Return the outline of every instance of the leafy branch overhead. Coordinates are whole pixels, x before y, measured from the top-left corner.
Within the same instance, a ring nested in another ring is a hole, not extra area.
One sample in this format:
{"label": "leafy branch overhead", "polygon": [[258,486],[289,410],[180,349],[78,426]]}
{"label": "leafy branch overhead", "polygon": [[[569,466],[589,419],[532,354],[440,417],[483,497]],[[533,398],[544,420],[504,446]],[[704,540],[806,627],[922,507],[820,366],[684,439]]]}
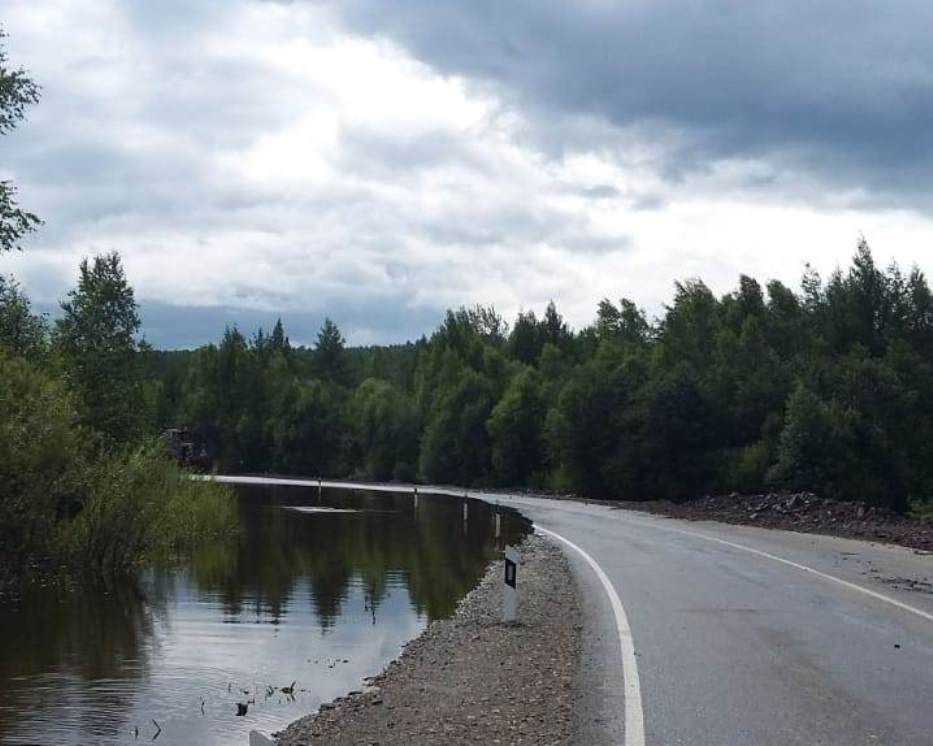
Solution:
{"label": "leafy branch overhead", "polygon": [[[23,69],[9,67],[6,52],[2,44],[6,35],[0,28],[0,135],[10,133],[24,117],[27,107],[38,102],[40,95],[40,87],[31,80]],[[41,224],[41,220],[35,214],[20,207],[16,199],[17,188],[8,180],[0,181],[0,253],[21,249],[20,243],[25,236],[33,231]]]}

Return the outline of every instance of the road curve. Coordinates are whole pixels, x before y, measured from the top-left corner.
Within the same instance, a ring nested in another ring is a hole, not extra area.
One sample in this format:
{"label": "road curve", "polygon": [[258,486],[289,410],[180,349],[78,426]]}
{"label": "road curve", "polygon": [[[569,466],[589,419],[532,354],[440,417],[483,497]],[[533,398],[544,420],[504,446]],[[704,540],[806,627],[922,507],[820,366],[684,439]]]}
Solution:
{"label": "road curve", "polygon": [[[513,495],[493,495],[471,490],[468,495],[516,508],[538,526],[563,538],[585,597],[584,691],[576,717],[579,743],[674,744],[890,744],[933,744],[933,593],[908,590],[909,580],[933,580],[933,557],[902,548],[831,537],[703,522],[688,522],[590,504]],[[623,671],[618,614],[594,564],[620,599],[630,636],[639,689],[642,733],[633,733],[631,698],[624,695],[633,677]],[[325,486],[411,491],[410,487],[324,482]],[[463,496],[463,489],[421,487],[419,492]]]}

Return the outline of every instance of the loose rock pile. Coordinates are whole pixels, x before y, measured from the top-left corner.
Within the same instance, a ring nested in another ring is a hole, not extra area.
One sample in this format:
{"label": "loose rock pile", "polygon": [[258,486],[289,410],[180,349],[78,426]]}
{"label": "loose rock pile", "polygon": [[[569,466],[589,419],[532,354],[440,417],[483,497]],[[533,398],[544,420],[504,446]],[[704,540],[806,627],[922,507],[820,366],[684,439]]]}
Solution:
{"label": "loose rock pile", "polygon": [[409,644],[401,657],[369,682],[367,689],[322,705],[319,712],[295,722],[279,735],[279,745],[322,744],[561,744],[569,742],[581,635],[580,598],[566,560],[557,548],[539,537],[531,536],[521,545],[522,563],[519,568],[519,623],[507,626],[501,622],[502,562],[494,562],[478,587],[464,598],[453,618],[432,622],[421,636]]}
{"label": "loose rock pile", "polygon": [[714,520],[728,523],[745,524],[893,543],[921,550],[933,550],[933,527],[883,508],[870,507],[859,503],[843,502],[818,497],[810,492],[795,493],[772,493],[752,495],[731,494],[714,496],[710,495],[682,503],[675,503],[667,501],[627,502],[620,506],[691,520]]}

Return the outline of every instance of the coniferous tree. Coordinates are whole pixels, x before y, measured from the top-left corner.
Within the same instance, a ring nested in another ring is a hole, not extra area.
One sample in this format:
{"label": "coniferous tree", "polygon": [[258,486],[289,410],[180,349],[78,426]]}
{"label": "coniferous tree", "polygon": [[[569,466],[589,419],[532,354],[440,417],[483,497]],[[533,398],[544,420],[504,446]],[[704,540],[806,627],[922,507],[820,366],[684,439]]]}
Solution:
{"label": "coniferous tree", "polygon": [[344,338],[336,324],[330,318],[326,318],[319,332],[314,350],[314,364],[317,375],[330,382],[341,385],[347,383],[347,363]]}
{"label": "coniferous tree", "polygon": [[278,318],[274,326],[269,339],[269,343],[272,350],[286,354],[290,352],[291,348],[289,339],[285,334],[281,318]]}

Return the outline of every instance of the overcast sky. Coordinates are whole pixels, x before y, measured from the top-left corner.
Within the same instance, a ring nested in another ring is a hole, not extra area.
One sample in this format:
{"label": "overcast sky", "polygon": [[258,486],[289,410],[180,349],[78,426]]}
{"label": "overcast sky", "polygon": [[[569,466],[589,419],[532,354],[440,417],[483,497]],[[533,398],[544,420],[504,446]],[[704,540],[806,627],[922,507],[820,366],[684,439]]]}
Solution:
{"label": "overcast sky", "polygon": [[862,232],[883,264],[893,260],[933,272],[933,8],[929,0],[782,0],[778,3],[712,0],[450,0],[369,1],[175,0],[3,0],[0,13],[11,63],[25,66],[44,91],[22,127],[0,141],[0,177],[16,180],[22,203],[47,221],[21,254],[0,256],[0,272],[16,274],[36,303],[51,308],[73,283],[80,258],[116,248],[121,254],[143,310],[146,336],[160,346],[190,346],[218,338],[226,322],[250,330],[281,315],[293,340],[310,343],[324,314],[333,316],[353,344],[402,341],[430,331],[450,305],[491,303],[510,320],[519,309],[541,310],[550,298],[577,328],[592,321],[599,298],[629,297],[655,314],[671,298],[674,280],[698,276],[719,293],[734,289],[740,272],[797,285],[806,260],[824,274],[848,261]]}

